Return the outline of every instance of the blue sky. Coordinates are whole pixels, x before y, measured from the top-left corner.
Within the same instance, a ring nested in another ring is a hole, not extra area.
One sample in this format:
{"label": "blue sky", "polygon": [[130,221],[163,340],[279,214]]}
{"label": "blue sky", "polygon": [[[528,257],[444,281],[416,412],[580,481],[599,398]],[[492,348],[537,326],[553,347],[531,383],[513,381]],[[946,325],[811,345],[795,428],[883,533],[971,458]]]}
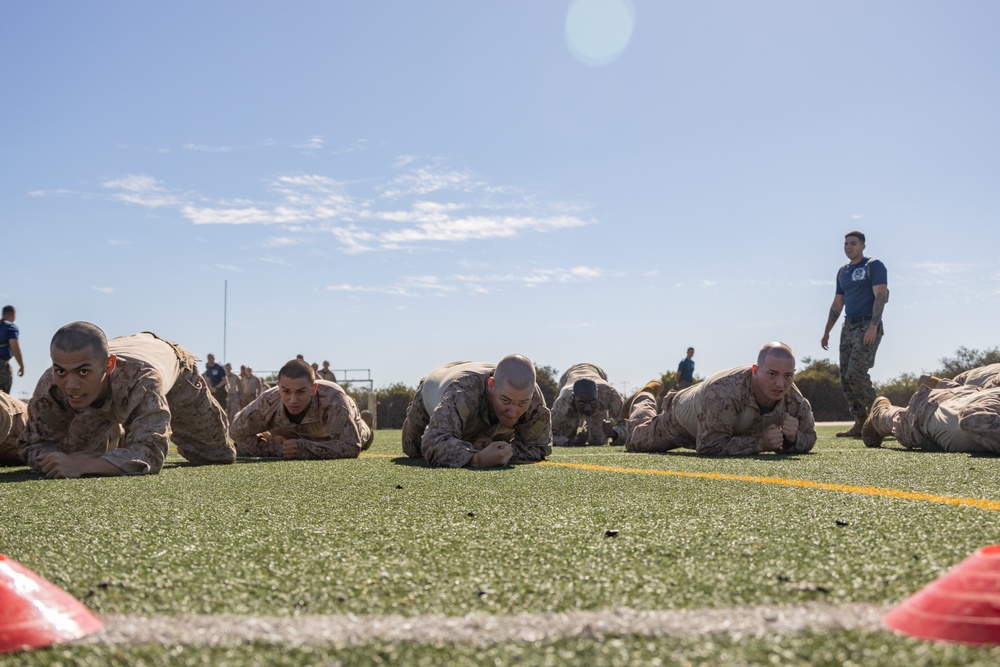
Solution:
{"label": "blue sky", "polygon": [[674,367],[692,344],[699,375],[752,362],[761,343],[783,339],[802,357],[837,359],[819,346],[847,231],[857,228],[868,234],[868,252],[888,265],[891,295],[875,379],[933,368],[961,345],[981,349],[998,345],[1000,176],[1000,4],[990,1],[729,1],[653,2],[613,0],[477,2],[144,2],[0,3],[0,218],[3,222],[0,301],[16,305],[28,372],[14,381],[14,395],[29,391],[48,363],[47,342],[58,326],[80,318],[99,324],[111,337],[148,329],[194,350],[265,371],[300,353],[338,368],[370,369],[376,387],[399,381],[413,385],[433,367],[454,359],[494,360],[514,351],[560,370],[580,361],[598,363],[624,391]]}

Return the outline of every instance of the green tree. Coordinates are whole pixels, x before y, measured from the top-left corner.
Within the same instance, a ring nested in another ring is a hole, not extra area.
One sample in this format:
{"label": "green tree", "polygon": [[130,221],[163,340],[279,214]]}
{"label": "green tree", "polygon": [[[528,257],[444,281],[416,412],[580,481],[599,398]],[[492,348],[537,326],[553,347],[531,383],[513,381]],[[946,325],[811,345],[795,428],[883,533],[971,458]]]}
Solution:
{"label": "green tree", "polygon": [[[406,415],[406,410],[414,395],[416,390],[400,382],[376,389],[375,396],[377,415],[377,429],[401,429]],[[357,389],[349,389],[345,386],[345,391],[353,398],[361,410],[367,409],[369,404],[369,387],[361,387]]]}
{"label": "green tree", "polygon": [[805,356],[801,361],[806,367],[795,375],[795,383],[801,392],[810,402],[816,421],[842,421],[852,419],[850,409],[840,385],[839,366],[826,359],[814,360]]}
{"label": "green tree", "polygon": [[892,404],[896,406],[906,406],[919,385],[919,380],[917,376],[911,373],[903,373],[896,378],[884,383],[875,383],[876,393],[889,399]]}
{"label": "green tree", "polygon": [[1000,348],[996,347],[982,351],[967,348],[963,346],[958,348],[954,357],[945,357],[940,360],[942,366],[934,375],[950,379],[963,372],[971,369],[996,363],[1000,363]]}
{"label": "green tree", "polygon": [[558,395],[558,383],[559,373],[553,366],[540,366],[536,365],[536,381],[545,399],[547,406],[551,407]]}

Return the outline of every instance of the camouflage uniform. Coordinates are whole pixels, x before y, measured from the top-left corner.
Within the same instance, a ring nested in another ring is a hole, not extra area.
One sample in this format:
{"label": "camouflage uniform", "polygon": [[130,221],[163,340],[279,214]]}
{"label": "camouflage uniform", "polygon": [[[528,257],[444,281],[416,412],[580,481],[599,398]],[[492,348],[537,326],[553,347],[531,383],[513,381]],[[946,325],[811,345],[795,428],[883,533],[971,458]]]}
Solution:
{"label": "camouflage uniform", "polygon": [[754,448],[765,428],[771,424],[780,426],[786,414],[798,419],[798,431],[794,443],[785,442],[782,452],[799,453],[811,451],[817,437],[811,406],[794,385],[770,413],[761,414],[753,391],[751,367],[740,367],[717,373],[705,381],[680,391],[672,391],[664,398],[662,414],[657,414],[656,402],[652,394],[643,392],[634,399],[629,418],[626,452],[662,452],[681,447],[694,448],[698,454],[713,456],[741,456],[755,454]]}
{"label": "camouflage uniform", "polygon": [[17,441],[25,426],[27,414],[27,406],[24,402],[5,393],[0,390],[0,465],[23,465],[24,461],[19,452]]}
{"label": "camouflage uniform", "polygon": [[240,379],[242,389],[241,392],[241,409],[249,405],[268,389],[261,379],[251,374],[252,375]]}
{"label": "camouflage uniform", "polygon": [[[560,379],[558,387],[559,393],[551,409],[553,445],[562,446],[571,444],[578,429],[582,425],[587,438],[587,445],[603,445],[608,441],[602,425],[612,417],[616,420],[611,445],[622,445],[627,432],[627,426],[619,417],[624,401],[620,393],[607,382],[607,375],[604,370],[594,364],[580,363],[572,366],[566,370]],[[594,414],[587,416],[579,414],[575,408],[573,388],[574,383],[582,378],[594,381],[597,386],[597,409]]]}
{"label": "camouflage uniform", "polygon": [[241,403],[242,397],[242,381],[238,374],[227,371],[227,377],[228,393],[226,409],[230,426],[236,415],[242,407]]}
{"label": "camouflage uniform", "polygon": [[495,370],[495,364],[472,362],[453,362],[435,370],[421,381],[408,408],[402,434],[402,449],[409,458],[425,458],[432,466],[463,467],[470,464],[476,451],[472,444],[479,436],[489,436],[493,441],[502,440],[512,443],[513,460],[538,461],[551,453],[552,437],[551,418],[540,389],[536,384],[528,409],[511,429],[503,428],[490,405],[487,382]]}
{"label": "camouflage uniform", "polygon": [[[109,352],[118,356],[116,367],[108,377],[111,392],[99,407],[90,406],[78,412],[70,408],[62,392],[53,382],[51,367],[41,376],[29,405],[28,422],[19,440],[20,452],[29,466],[40,472],[39,458],[51,452],[72,453],[82,451],[104,452],[103,458],[128,474],[154,474],[160,471],[171,440],[184,458],[198,464],[233,463],[236,452],[227,437],[227,421],[223,410],[212,396],[196,365],[197,358],[185,349],[148,332],[109,340]],[[123,426],[125,434],[122,446],[115,448]]]}
{"label": "camouflage uniform", "polygon": [[849,405],[852,415],[861,422],[866,418],[869,407],[874,403],[876,393],[868,371],[874,366],[877,351],[884,332],[883,324],[879,322],[875,342],[866,346],[862,340],[871,322],[867,321],[852,323],[846,320],[842,326],[840,341],[840,374],[841,386]]}
{"label": "camouflage uniform", "polygon": [[320,369],[317,373],[317,378],[325,380],[332,382],[337,382],[336,377],[332,370]]}
{"label": "camouflage uniform", "polygon": [[267,390],[238,414],[231,427],[231,434],[235,442],[238,455],[246,456],[283,458],[282,446],[274,443],[262,433],[297,440],[296,459],[324,459],[357,458],[361,451],[369,447],[373,438],[373,431],[362,419],[356,404],[339,385],[322,380],[316,380],[316,390],[299,423],[294,423],[282,403],[280,391],[277,387]]}
{"label": "camouflage uniform", "polygon": [[1000,387],[984,388],[973,385],[958,385],[943,379],[934,389],[921,385],[911,398],[906,409],[884,404],[873,406],[869,421],[880,436],[893,435],[903,447],[933,451],[1000,454]]}
{"label": "camouflage uniform", "polygon": [[973,385],[988,388],[1000,386],[1000,363],[997,363],[968,370],[955,376],[953,381],[958,384]]}

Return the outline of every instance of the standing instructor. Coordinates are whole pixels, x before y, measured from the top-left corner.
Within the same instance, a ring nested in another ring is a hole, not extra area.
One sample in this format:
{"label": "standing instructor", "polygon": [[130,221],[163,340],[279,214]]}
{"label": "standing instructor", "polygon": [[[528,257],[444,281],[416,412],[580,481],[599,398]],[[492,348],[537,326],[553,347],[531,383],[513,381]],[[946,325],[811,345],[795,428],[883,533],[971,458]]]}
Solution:
{"label": "standing instructor", "polygon": [[828,349],[830,333],[846,306],[845,319],[841,330],[839,363],[841,386],[855,422],[849,430],[837,433],[838,437],[860,438],[869,407],[873,404],[876,394],[869,373],[874,364],[876,353],[884,332],[882,322],[883,311],[888,299],[887,270],[882,261],[864,256],[866,236],[857,230],[845,234],[844,251],[849,260],[837,273],[835,297],[832,303],[821,344],[824,350]]}

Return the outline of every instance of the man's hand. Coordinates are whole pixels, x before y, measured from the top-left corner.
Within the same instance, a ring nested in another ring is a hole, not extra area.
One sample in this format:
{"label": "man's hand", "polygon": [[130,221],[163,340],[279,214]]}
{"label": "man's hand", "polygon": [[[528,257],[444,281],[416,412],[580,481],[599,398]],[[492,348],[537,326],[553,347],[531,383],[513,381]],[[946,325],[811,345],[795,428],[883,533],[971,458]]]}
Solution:
{"label": "man's hand", "polygon": [[514,453],[512,447],[509,442],[501,441],[493,441],[481,451],[475,453],[469,466],[476,467],[494,467],[506,465]]}
{"label": "man's hand", "polygon": [[587,442],[587,433],[585,430],[581,430],[572,438],[569,444],[576,446],[584,446]]}
{"label": "man's hand", "polygon": [[799,420],[785,413],[781,427],[781,431],[784,439],[793,442],[796,440],[798,430]]}
{"label": "man's hand", "polygon": [[76,452],[72,454],[67,454],[60,452],[53,452],[39,458],[40,469],[47,478],[78,478],[87,474],[93,474],[105,476],[116,476],[124,474],[123,470],[101,458],[101,453],[89,451],[87,452]]}
{"label": "man's hand", "polygon": [[828,350],[829,340],[829,332],[825,333],[821,340],[821,346],[824,350]]}
{"label": "man's hand", "polygon": [[603,432],[606,438],[614,438],[614,423],[608,420],[603,420],[602,427]]}
{"label": "man's hand", "polygon": [[23,365],[21,365],[18,370],[18,374],[17,372],[18,377],[23,377],[24,373],[24,369]]}
{"label": "man's hand", "polygon": [[772,424],[766,427],[760,437],[755,447],[755,452],[760,453],[780,450],[783,446],[783,435],[782,428]]}
{"label": "man's hand", "polygon": [[873,323],[868,326],[864,335],[863,340],[863,345],[870,345],[874,343],[877,337],[878,330],[877,325]]}
{"label": "man's hand", "polygon": [[298,443],[296,439],[285,439],[280,436],[272,436],[275,442],[281,446],[282,454],[285,459],[292,459],[296,458],[298,451]]}
{"label": "man's hand", "polygon": [[476,452],[482,451],[484,449],[492,443],[492,438],[488,435],[479,435],[472,443],[471,442],[473,451]]}

